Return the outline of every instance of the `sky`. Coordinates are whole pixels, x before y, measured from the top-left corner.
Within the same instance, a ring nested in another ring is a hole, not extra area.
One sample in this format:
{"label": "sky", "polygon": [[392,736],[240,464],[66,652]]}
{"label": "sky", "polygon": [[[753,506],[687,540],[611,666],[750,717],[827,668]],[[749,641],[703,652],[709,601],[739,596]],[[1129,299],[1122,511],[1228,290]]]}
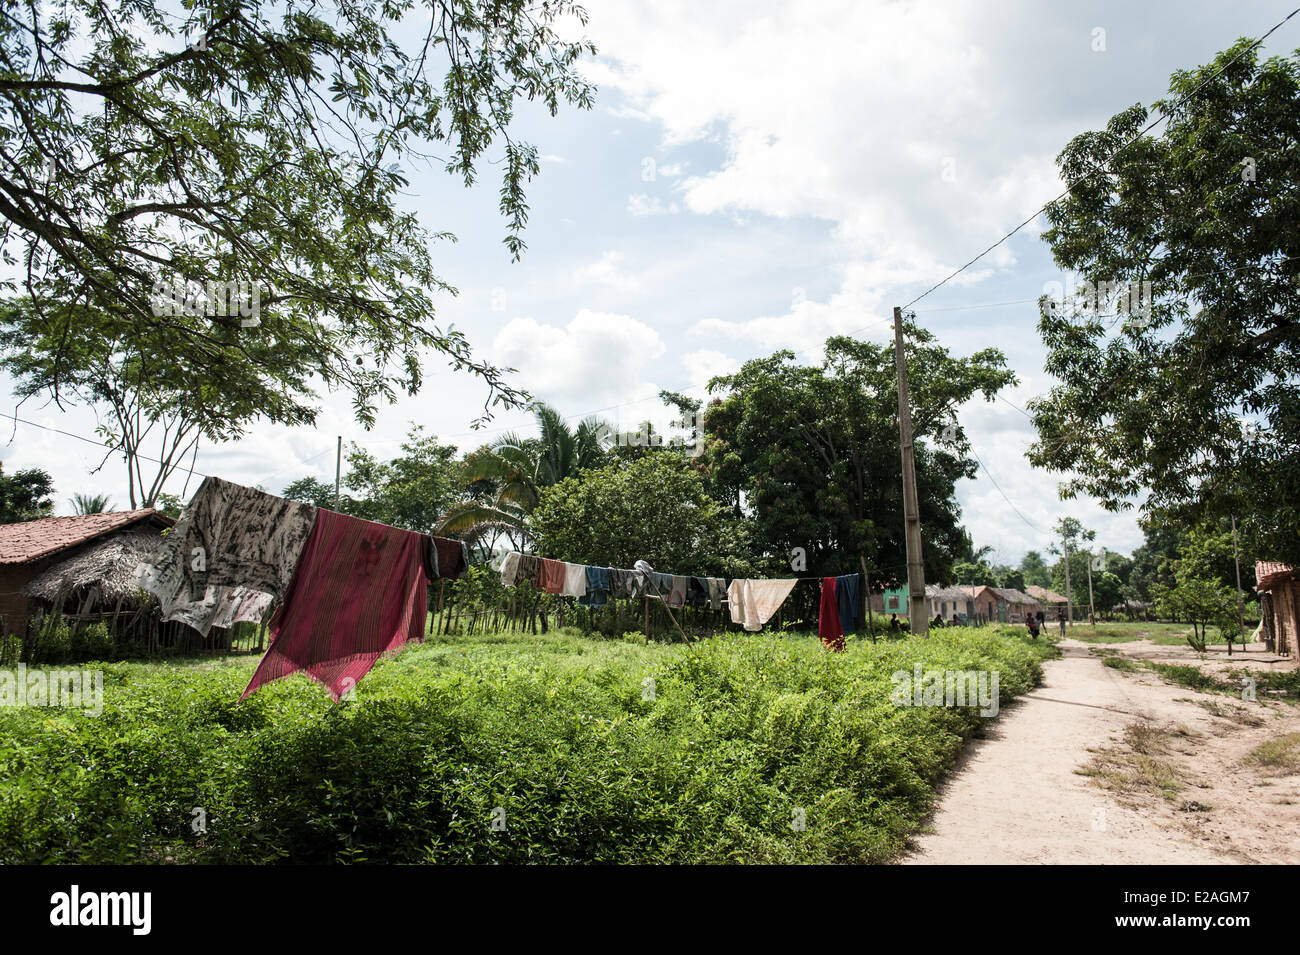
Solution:
{"label": "sky", "polygon": [[[1203,64],[1240,37],[1257,37],[1291,11],[1287,4],[1270,2],[1031,3],[1027,2],[709,2],[595,0],[584,32],[600,51],[583,69],[599,91],[591,111],[521,109],[516,134],[539,147],[543,171],[528,187],[531,210],[523,261],[511,262],[497,203],[495,166],[484,163],[479,185],[469,191],[435,165],[406,168],[411,184],[403,200],[431,231],[452,231],[459,241],[434,246],[434,265],[459,294],[439,296],[437,321],[463,330],[478,354],[515,369],[512,380],[574,421],[595,412],[627,431],[647,417],[663,426],[674,416],[655,396],[661,388],[703,396],[706,380],[783,347],[814,364],[830,334],[892,341],[892,308],[906,304],[1026,219],[1063,189],[1053,160],[1075,134],[1103,126],[1116,111],[1166,95],[1171,72]],[[1097,545],[1127,554],[1142,543],[1136,510],[1108,513],[1091,500],[1059,500],[1060,475],[1032,468],[1025,457],[1034,429],[1020,408],[1050,388],[1034,303],[1050,283],[1068,280],[1054,265],[1036,220],[973,266],[914,305],[918,321],[956,355],[1000,347],[1021,381],[999,401],[967,403],[958,415],[981,463],[978,476],[958,486],[963,519],[977,546],[991,546],[996,562],[1017,563],[1028,549],[1047,550],[1056,520],[1070,514],[1097,531]],[[195,470],[274,491],[305,475],[333,481],[337,436],[383,458],[394,455],[412,422],[465,450],[531,424],[525,412],[500,413],[483,431],[469,429],[488,394],[482,384],[431,354],[423,392],[383,408],[369,432],[354,421],[347,395],[324,393],[316,429],[257,424],[237,443],[201,446]],[[57,513],[70,513],[73,493],[106,493],[118,508],[128,507],[124,466],[92,443],[10,421],[0,434],[0,459],[7,471],[42,466],[55,478]],[[36,424],[94,438],[95,413],[28,401],[15,413]],[[1265,42],[1263,55],[1285,55],[1300,47],[1300,17]],[[180,478],[167,489],[192,494],[199,479]]]}

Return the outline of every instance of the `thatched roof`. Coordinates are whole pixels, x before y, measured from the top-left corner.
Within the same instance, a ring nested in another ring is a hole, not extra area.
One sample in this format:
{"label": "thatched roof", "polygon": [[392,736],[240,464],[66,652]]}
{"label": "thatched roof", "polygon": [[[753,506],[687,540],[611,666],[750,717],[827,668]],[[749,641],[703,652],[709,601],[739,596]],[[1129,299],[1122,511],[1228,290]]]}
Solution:
{"label": "thatched roof", "polygon": [[35,599],[53,603],[61,590],[78,590],[93,584],[99,586],[102,603],[114,603],[124,597],[130,599],[136,597],[139,587],[135,579],[135,570],[138,564],[152,557],[162,542],[161,536],[156,528],[144,526],[118,532],[93,543],[75,556],[55,564],[31,580],[23,589],[24,594]]}

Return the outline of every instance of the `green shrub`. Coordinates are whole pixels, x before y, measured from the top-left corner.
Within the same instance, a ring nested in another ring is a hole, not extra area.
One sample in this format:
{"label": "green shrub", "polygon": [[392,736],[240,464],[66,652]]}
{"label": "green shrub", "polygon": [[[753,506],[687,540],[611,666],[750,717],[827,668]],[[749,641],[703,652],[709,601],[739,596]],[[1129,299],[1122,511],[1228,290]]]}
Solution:
{"label": "green shrub", "polygon": [[[0,862],[420,863],[883,862],[893,858],[933,805],[936,785],[983,719],[974,707],[896,707],[890,700],[892,673],[914,667],[999,671],[1002,703],[1033,686],[1049,649],[992,627],[941,631],[923,640],[852,641],[846,653],[828,653],[809,635],[726,635],[685,646],[591,639],[564,633],[475,635],[457,642],[433,641],[381,662],[357,690],[355,702],[333,705],[319,687],[300,676],[277,682],[238,702],[253,662],[180,666],[115,663],[105,666],[105,709],[98,719],[73,711],[0,712]],[[207,831],[194,832],[194,808],[205,810]]]}

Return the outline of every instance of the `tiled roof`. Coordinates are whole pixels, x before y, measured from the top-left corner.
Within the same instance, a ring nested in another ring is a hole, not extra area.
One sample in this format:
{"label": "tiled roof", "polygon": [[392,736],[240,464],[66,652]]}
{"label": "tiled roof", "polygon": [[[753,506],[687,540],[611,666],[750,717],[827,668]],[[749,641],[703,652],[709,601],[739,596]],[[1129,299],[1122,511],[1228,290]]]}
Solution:
{"label": "tiled roof", "polygon": [[1280,562],[1257,561],[1255,567],[1256,589],[1268,589],[1267,585],[1277,580],[1289,579],[1294,572],[1291,566]]}
{"label": "tiled roof", "polygon": [[0,525],[0,565],[22,564],[57,553],[154,516],[167,525],[173,524],[175,520],[152,509],[138,509],[83,515],[47,518],[14,524]]}

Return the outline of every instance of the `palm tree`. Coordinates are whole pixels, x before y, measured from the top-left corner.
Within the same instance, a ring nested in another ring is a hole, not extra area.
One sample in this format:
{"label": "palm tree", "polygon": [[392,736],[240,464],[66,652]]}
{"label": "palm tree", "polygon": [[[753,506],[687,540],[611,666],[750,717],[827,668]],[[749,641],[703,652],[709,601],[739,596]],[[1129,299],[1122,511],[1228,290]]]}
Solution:
{"label": "palm tree", "polygon": [[111,500],[107,495],[101,494],[90,496],[77,493],[70,500],[76,514],[81,515],[100,513],[112,510]]}
{"label": "palm tree", "polygon": [[595,417],[586,418],[573,430],[554,407],[536,401],[531,407],[538,425],[539,437],[525,440],[510,432],[491,444],[467,455],[465,481],[471,486],[471,496],[449,510],[437,528],[440,532],[456,536],[489,552],[503,534],[515,549],[532,539],[526,520],[540,500],[541,490],[604,462],[603,436],[610,433],[608,426]]}

